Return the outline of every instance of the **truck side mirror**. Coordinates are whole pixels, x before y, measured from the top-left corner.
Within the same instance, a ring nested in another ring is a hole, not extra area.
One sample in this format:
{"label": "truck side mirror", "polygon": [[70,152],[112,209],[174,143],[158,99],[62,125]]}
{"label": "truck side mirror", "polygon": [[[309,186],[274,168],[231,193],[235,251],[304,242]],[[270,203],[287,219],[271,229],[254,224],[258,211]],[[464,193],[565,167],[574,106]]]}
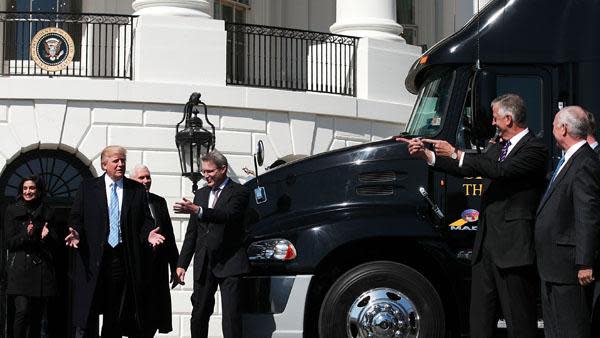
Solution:
{"label": "truck side mirror", "polygon": [[264,187],[260,186],[258,174],[258,166],[262,166],[264,162],[264,145],[262,141],[263,140],[259,140],[256,146],[256,150],[254,156],[254,162],[256,177],[256,182],[257,186],[254,190],[255,199],[257,205],[267,202],[267,198],[266,191]]}
{"label": "truck side mirror", "polygon": [[258,165],[258,166],[262,166],[264,162],[264,145],[262,141],[263,140],[259,140],[256,146],[256,151],[254,155],[256,161]]}
{"label": "truck side mirror", "polygon": [[492,125],[492,111],[490,105],[493,100],[496,96],[496,75],[488,70],[477,70],[473,78],[471,86],[472,90],[471,103],[471,107],[473,107],[473,116],[471,134],[473,139],[477,141],[477,144],[481,144],[487,140],[493,137],[495,133],[495,129]]}

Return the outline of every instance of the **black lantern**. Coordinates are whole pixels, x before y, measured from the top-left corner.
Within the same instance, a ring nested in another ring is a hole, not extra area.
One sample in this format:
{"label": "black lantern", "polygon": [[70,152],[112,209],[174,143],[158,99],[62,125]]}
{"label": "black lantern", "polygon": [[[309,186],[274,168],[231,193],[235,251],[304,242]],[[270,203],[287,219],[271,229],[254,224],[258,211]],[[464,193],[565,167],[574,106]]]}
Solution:
{"label": "black lantern", "polygon": [[[189,100],[185,106],[183,119],[176,125],[176,143],[179,153],[182,175],[189,178],[193,183],[193,193],[198,189],[197,183],[202,177],[201,157],[214,149],[216,139],[214,125],[208,120],[207,109],[206,105],[200,100],[201,93],[192,93]],[[203,105],[206,122],[212,127],[212,133],[203,127],[203,120],[197,116],[199,105]],[[184,128],[180,131],[180,125],[185,121]]]}

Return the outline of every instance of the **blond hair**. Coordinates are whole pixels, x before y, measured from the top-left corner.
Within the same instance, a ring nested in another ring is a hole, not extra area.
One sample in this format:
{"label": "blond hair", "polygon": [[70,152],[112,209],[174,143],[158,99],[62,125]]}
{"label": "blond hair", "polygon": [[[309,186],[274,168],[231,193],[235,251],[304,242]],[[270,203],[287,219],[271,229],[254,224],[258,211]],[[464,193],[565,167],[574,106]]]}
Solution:
{"label": "blond hair", "polygon": [[111,145],[104,148],[101,153],[101,164],[106,164],[108,157],[109,157],[115,154],[124,155],[122,156],[126,157],[127,153],[126,149],[124,147],[117,145]]}

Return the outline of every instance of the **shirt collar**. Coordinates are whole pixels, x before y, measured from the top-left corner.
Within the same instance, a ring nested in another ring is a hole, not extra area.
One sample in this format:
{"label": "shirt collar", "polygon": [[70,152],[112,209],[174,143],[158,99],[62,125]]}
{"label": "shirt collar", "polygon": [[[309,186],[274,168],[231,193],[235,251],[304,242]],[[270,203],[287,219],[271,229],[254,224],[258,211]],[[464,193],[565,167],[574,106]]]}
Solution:
{"label": "shirt collar", "polygon": [[226,179],[219,185],[218,189],[222,191],[226,185],[228,183],[229,179],[227,176]]}
{"label": "shirt collar", "polygon": [[105,181],[105,185],[109,188],[114,181],[117,185],[117,187],[122,188],[123,188],[123,178],[122,178],[117,181],[116,182],[111,179],[105,172],[104,177]]}
{"label": "shirt collar", "polygon": [[526,127],[525,129],[515,135],[510,139],[507,141],[510,141],[511,145],[512,146],[516,145],[529,131],[528,127],[527,129]]}
{"label": "shirt collar", "polygon": [[573,154],[577,151],[584,145],[587,143],[585,140],[582,140],[573,145],[565,152],[564,156],[565,160],[564,162],[567,162]]}
{"label": "shirt collar", "polygon": [[597,147],[599,143],[597,142],[593,142],[595,143],[591,143],[590,146],[592,149],[596,149],[596,147]]}

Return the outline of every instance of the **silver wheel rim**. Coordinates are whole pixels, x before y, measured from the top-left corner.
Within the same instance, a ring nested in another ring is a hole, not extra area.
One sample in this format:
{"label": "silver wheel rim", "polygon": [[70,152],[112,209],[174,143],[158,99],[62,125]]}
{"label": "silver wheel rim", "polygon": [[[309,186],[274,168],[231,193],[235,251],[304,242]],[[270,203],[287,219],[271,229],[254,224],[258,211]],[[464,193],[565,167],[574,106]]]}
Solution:
{"label": "silver wheel rim", "polygon": [[375,288],[367,291],[360,295],[353,303],[348,312],[346,324],[347,334],[349,338],[415,338],[419,336],[420,322],[420,317],[416,307],[411,299],[395,289],[387,288]]}

